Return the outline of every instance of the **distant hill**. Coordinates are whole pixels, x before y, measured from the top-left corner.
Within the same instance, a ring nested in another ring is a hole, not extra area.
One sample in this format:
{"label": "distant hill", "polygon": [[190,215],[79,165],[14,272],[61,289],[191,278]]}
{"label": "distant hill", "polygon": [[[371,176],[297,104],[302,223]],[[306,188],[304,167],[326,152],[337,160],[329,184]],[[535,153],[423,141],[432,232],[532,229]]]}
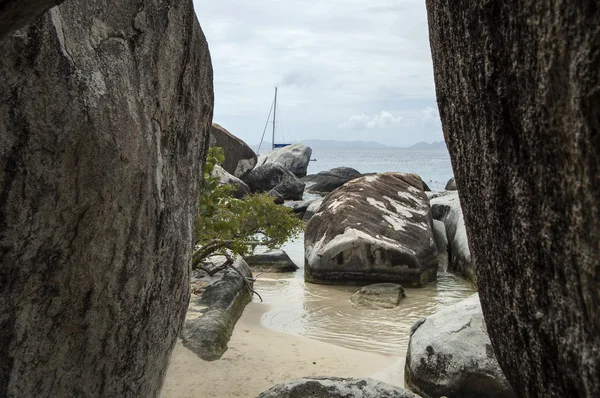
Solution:
{"label": "distant hill", "polygon": [[[298,141],[312,148],[331,149],[375,149],[394,148],[394,146],[389,146],[373,141],[352,141],[330,140],[307,139]],[[270,150],[271,146],[271,142],[263,142],[261,149],[263,153]],[[255,144],[250,146],[255,152],[258,148],[258,144]]]}
{"label": "distant hill", "polygon": [[408,147],[408,149],[428,150],[429,149],[447,149],[446,145],[444,141],[438,141],[430,143],[426,142],[420,142]]}

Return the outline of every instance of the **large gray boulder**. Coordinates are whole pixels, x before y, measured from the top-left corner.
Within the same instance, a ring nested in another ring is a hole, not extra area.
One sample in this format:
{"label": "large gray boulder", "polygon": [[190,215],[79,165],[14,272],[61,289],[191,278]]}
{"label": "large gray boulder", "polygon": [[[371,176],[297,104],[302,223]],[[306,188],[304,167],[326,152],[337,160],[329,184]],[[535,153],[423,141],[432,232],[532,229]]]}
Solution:
{"label": "large gray boulder", "polygon": [[600,11],[597,0],[565,1],[510,0],[500,1],[426,1],[439,110],[462,202],[473,261],[477,273],[479,290],[490,337],[499,361],[514,389],[524,397],[600,396],[600,213],[599,71],[600,57]]}
{"label": "large gray boulder", "polygon": [[454,177],[452,177],[447,183],[445,187],[445,190],[457,190],[457,187],[456,182]]}
{"label": "large gray boulder", "polygon": [[316,174],[308,175],[302,178],[302,181],[306,183],[306,188],[308,192],[321,193],[327,193],[331,192],[349,181],[362,176],[362,174],[353,168],[347,167],[339,167],[326,171],[322,171]]}
{"label": "large gray boulder", "polygon": [[42,14],[50,8],[63,2],[65,0],[30,0],[26,1],[18,0],[3,0],[0,4],[0,40],[5,36],[15,30],[19,29],[32,22],[40,15]]}
{"label": "large gray boulder", "polygon": [[307,221],[311,219],[313,215],[317,213],[320,207],[323,202],[323,199],[318,199],[312,202],[311,202],[309,206],[307,207],[305,212],[303,216],[303,221]]}
{"label": "large gray boulder", "polygon": [[211,175],[214,178],[219,178],[219,184],[228,185],[232,186],[235,190],[233,192],[233,196],[240,199],[249,194],[250,193],[250,189],[247,184],[243,182],[243,181],[227,172],[224,168],[219,165],[215,165]]}
{"label": "large gray boulder", "polygon": [[[236,268],[238,272],[229,267],[211,276],[202,270],[196,271],[191,285],[195,286],[190,302],[181,336],[183,340],[183,345],[204,360],[211,361],[219,359],[228,349],[228,343],[236,323],[246,306],[251,300],[252,294],[246,285],[245,278],[250,278],[252,273],[247,263],[242,258],[237,258],[231,266]],[[226,260],[224,256],[214,256],[209,258],[212,266],[217,267]]]}
{"label": "large gray boulder", "polygon": [[306,377],[308,378],[294,379],[275,386],[257,396],[257,398],[419,398],[419,396],[405,389],[368,378],[359,379],[355,378],[323,377]]}
{"label": "large gray boulder", "polygon": [[295,143],[285,147],[280,148],[259,157],[257,165],[272,163],[278,164],[289,170],[298,177],[302,177],[306,176],[308,166],[312,152],[312,148],[300,143]]}
{"label": "large gray boulder", "polygon": [[437,251],[432,232],[432,221],[428,199],[423,191],[420,179],[416,175],[400,173],[383,173],[352,180],[328,195],[306,226],[305,239],[305,280],[309,282],[331,284],[366,284],[376,282],[396,282],[405,285],[422,287],[437,277]]}
{"label": "large gray boulder", "polygon": [[[198,24],[191,1],[114,0],[107,4],[91,1],[67,1],[42,15],[32,24],[0,40],[0,342],[0,397],[158,396],[171,353],[185,316],[189,293],[189,267],[200,182],[213,109],[212,69],[207,43]],[[21,2],[25,8],[40,2]]]}
{"label": "large gray boulder", "polygon": [[416,322],[411,329],[405,367],[405,384],[412,390],[424,397],[483,398],[510,398],[515,396],[501,370],[496,359],[487,333],[478,295],[474,295],[458,303],[444,308],[435,314]]}
{"label": "large gray boulder", "polygon": [[256,167],[242,179],[248,185],[252,192],[268,192],[275,189],[285,200],[301,200],[303,195],[305,184],[298,179],[294,174],[280,164],[272,163],[266,163]]}
{"label": "large gray boulder", "polygon": [[255,254],[245,257],[245,260],[252,269],[257,272],[272,272],[276,273],[293,272],[299,269],[299,268],[291,259],[286,252],[280,249],[272,250],[263,253]]}
{"label": "large gray boulder", "polygon": [[253,150],[242,140],[232,134],[217,123],[213,123],[210,133],[210,147],[222,147],[224,152],[225,158],[221,165],[227,172],[238,178],[242,178],[254,168],[257,162],[257,156]]}
{"label": "large gray boulder", "polygon": [[447,242],[448,264],[448,270],[461,274],[474,284],[477,285],[477,277],[472,262],[462,209],[458,191],[450,191],[443,195],[430,200],[432,214],[434,219],[444,223]]}

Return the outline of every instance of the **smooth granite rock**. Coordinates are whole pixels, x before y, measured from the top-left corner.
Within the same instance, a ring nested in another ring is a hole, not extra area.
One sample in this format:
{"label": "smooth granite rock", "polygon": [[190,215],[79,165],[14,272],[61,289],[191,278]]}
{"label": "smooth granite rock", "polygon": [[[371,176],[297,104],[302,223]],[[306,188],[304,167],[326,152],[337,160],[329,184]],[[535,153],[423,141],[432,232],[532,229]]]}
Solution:
{"label": "smooth granite rock", "polygon": [[474,295],[456,304],[448,306],[428,317],[418,321],[412,326],[405,366],[405,383],[413,391],[424,397],[438,398],[442,396],[460,398],[512,398],[516,396],[511,389],[498,364],[487,333],[478,295]]}
{"label": "smooth granite rock", "polygon": [[456,182],[454,177],[452,177],[447,183],[445,187],[445,190],[457,190]]}
{"label": "smooth granite rock", "polygon": [[447,242],[448,262],[448,270],[461,274],[474,284],[477,285],[477,277],[473,265],[470,252],[460,199],[457,191],[449,191],[443,195],[430,200],[430,202],[433,218],[444,223]]}
{"label": "smooth granite rock", "polygon": [[305,177],[312,152],[312,148],[300,143],[295,143],[285,147],[273,150],[273,151],[259,157],[257,165],[260,165],[270,163],[278,164],[289,170],[298,177]]}
{"label": "smooth granite rock", "polygon": [[309,282],[331,284],[367,284],[377,282],[394,282],[409,286],[422,287],[437,277],[437,250],[433,236],[429,201],[422,189],[421,180],[416,175],[400,173],[384,173],[359,178],[351,181],[331,193],[325,198],[318,211],[307,224],[305,235],[305,280]]}
{"label": "smooth granite rock", "polygon": [[[183,345],[204,360],[211,361],[219,359],[228,349],[227,345],[237,321],[241,315],[246,305],[251,301],[252,295],[240,274],[248,278],[253,274],[245,260],[238,257],[232,266],[240,272],[227,268],[210,277],[205,271],[196,271],[192,283],[198,286],[197,294],[192,294],[181,336],[183,340]],[[214,256],[208,259],[216,266],[226,260],[224,256]]]}
{"label": "smooth granite rock", "polygon": [[362,176],[362,174],[353,168],[345,167],[339,167],[326,171],[322,171],[316,174],[308,175],[302,178],[302,181],[306,183],[306,188],[308,192],[320,193],[322,194],[331,192],[349,181]]}
{"label": "smooth granite rock", "polygon": [[280,164],[272,163],[265,163],[256,167],[242,179],[250,188],[252,192],[268,192],[275,189],[285,200],[301,200],[305,185],[291,172]]}
{"label": "smooth granite rock", "polygon": [[236,198],[242,199],[242,198],[250,193],[250,189],[247,184],[238,178],[234,176],[229,173],[219,165],[215,165],[211,176],[219,179],[219,184],[229,185],[233,186],[235,189],[232,195]]}

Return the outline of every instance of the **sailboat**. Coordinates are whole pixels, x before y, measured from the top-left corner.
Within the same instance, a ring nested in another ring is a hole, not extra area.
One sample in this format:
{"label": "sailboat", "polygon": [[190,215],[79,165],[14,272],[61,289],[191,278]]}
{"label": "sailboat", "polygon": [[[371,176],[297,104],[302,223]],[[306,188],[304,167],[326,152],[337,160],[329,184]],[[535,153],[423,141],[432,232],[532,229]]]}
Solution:
{"label": "sailboat", "polygon": [[275,87],[275,91],[274,98],[271,109],[268,116],[260,143],[258,149],[257,153],[259,152],[263,141],[265,132],[270,119],[271,111],[273,112],[272,131],[272,146],[271,150],[285,147],[291,145],[291,143],[276,143],[275,140],[276,118],[277,102],[277,92],[279,88]]}

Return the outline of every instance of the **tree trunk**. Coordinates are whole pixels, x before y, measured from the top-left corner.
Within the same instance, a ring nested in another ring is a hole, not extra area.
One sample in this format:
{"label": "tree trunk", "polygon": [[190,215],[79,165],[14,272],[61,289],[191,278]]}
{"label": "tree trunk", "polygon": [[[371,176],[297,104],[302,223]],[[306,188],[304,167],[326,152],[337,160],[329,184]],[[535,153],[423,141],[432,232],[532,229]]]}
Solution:
{"label": "tree trunk", "polygon": [[438,103],[460,195],[486,323],[499,362],[517,395],[551,397],[600,396],[600,31],[600,9],[596,0],[507,0],[473,1],[427,0],[428,15]]}
{"label": "tree trunk", "polygon": [[169,356],[182,325],[189,298],[189,269],[202,166],[205,158],[213,110],[212,73],[208,48],[189,0],[120,0],[94,1],[72,0],[50,10],[29,26],[0,40],[0,251],[0,397],[73,397],[77,396],[150,397],[159,395]]}

